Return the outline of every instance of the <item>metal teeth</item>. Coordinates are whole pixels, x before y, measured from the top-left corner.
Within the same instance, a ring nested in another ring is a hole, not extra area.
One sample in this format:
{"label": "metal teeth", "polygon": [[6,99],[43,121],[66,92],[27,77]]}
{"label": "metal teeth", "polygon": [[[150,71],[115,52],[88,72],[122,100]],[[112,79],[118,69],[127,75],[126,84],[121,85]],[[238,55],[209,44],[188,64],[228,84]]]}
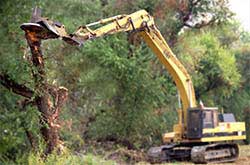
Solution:
{"label": "metal teeth", "polygon": [[61,38],[66,42],[71,45],[82,46],[83,44],[83,42],[74,38],[75,37],[65,36]]}

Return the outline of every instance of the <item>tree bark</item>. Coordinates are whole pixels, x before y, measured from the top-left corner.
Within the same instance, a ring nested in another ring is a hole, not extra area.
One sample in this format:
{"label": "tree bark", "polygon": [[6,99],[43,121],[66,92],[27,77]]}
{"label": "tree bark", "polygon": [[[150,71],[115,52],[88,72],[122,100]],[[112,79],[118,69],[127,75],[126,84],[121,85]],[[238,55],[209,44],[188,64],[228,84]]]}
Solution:
{"label": "tree bark", "polygon": [[63,147],[62,143],[59,138],[59,133],[60,125],[58,119],[62,106],[65,102],[67,98],[68,92],[66,88],[60,87],[50,86],[47,81],[44,63],[44,60],[41,49],[41,39],[37,37],[35,32],[26,31],[25,37],[30,48],[32,55],[32,62],[35,67],[33,74],[35,82],[36,90],[37,95],[35,99],[36,105],[41,114],[40,122],[41,126],[40,130],[43,137],[47,145],[45,152],[46,155],[57,149],[57,151],[62,151]]}
{"label": "tree bark", "polygon": [[33,97],[34,92],[30,89],[24,85],[19,84],[15,82],[15,81],[10,78],[10,76],[4,73],[0,73],[0,84],[1,84],[6,88],[15,93],[24,97],[31,99],[32,95]]}

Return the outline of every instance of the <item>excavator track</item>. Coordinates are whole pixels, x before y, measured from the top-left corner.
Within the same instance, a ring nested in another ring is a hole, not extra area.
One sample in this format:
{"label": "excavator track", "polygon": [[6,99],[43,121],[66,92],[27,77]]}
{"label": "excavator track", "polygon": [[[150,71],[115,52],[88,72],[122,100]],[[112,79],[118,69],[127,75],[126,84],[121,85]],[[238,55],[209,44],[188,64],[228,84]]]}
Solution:
{"label": "excavator track", "polygon": [[148,161],[151,163],[158,163],[175,160],[190,160],[190,155],[192,147],[176,144],[167,144],[169,145],[165,145],[157,147],[151,147],[148,151],[147,156],[148,154]]}
{"label": "excavator track", "polygon": [[219,163],[232,162],[236,161],[239,155],[239,149],[237,144],[233,143],[219,143],[217,144],[213,144],[198,146],[194,146],[191,151],[191,158],[192,162],[197,163]]}
{"label": "excavator track", "polygon": [[190,160],[190,158],[193,163],[205,164],[203,163],[219,163],[232,162],[236,161],[239,155],[239,149],[237,144],[233,143],[216,143],[212,144],[206,144],[208,145],[200,144],[192,146],[185,144],[173,144],[165,145],[157,147],[153,147],[148,150],[148,161],[151,163],[158,163],[175,160]]}

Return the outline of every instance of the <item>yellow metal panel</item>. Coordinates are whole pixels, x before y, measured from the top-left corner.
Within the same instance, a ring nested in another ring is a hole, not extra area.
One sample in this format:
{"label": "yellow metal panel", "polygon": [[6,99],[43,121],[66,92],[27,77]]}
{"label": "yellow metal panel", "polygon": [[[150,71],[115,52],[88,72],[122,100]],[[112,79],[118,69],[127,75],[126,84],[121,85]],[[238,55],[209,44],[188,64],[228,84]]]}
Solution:
{"label": "yellow metal panel", "polygon": [[200,140],[203,142],[211,142],[226,141],[238,140],[242,140],[246,139],[246,136],[244,135],[240,136],[236,135],[234,136],[225,136],[215,137],[217,136],[213,137],[209,137],[203,138]]}
{"label": "yellow metal panel", "polygon": [[163,134],[163,137],[162,138],[164,143],[167,143],[180,142],[182,138],[181,136],[181,132],[178,133],[174,131],[174,132],[167,133]]}
{"label": "yellow metal panel", "polygon": [[232,122],[230,123],[226,122],[223,122],[219,123],[219,126],[214,128],[207,128],[203,129],[203,134],[208,133],[218,133],[222,132],[229,133],[240,131],[245,131],[245,123],[243,122]]}

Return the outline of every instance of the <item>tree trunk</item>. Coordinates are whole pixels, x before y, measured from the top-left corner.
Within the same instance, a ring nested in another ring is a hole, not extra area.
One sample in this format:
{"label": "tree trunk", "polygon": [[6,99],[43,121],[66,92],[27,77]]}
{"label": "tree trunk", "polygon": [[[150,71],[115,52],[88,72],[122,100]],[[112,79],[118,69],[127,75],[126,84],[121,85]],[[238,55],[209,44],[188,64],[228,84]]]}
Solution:
{"label": "tree trunk", "polygon": [[59,138],[59,133],[60,125],[58,119],[62,106],[65,102],[67,98],[68,92],[66,88],[62,87],[57,87],[49,85],[46,78],[46,74],[44,64],[44,60],[40,46],[41,46],[41,39],[37,37],[35,32],[32,32],[27,30],[25,35],[32,54],[32,62],[35,67],[33,71],[33,75],[35,82],[36,91],[35,92],[35,101],[38,109],[41,113],[40,121],[41,127],[40,131],[45,141],[47,146],[45,151],[45,155],[49,154],[56,149],[60,152],[63,148],[62,143]]}

